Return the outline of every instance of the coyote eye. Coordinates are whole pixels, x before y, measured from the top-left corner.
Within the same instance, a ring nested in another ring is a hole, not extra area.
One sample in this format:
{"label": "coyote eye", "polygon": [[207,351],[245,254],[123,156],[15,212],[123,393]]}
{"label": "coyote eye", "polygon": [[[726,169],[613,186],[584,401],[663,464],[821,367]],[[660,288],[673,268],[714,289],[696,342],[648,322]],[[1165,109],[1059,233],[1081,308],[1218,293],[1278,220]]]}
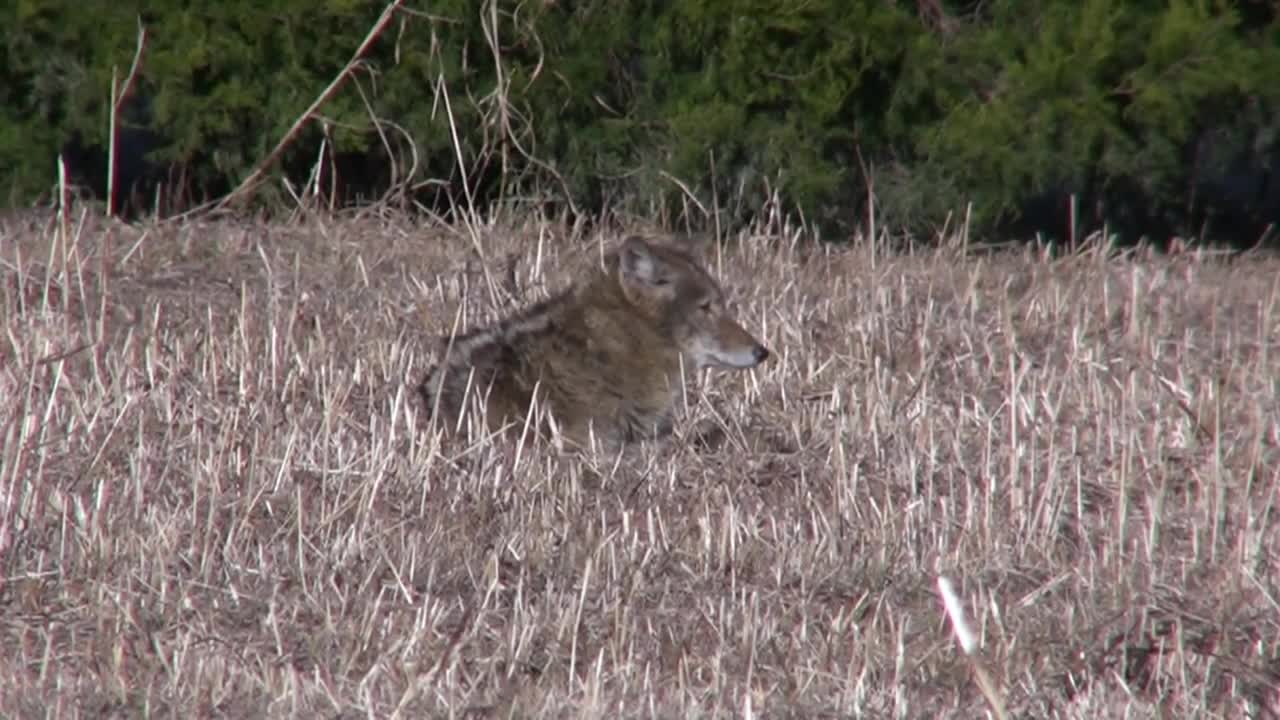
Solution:
{"label": "coyote eye", "polygon": [[710,299],[702,300],[699,306],[699,310],[708,313],[712,312],[713,304]]}

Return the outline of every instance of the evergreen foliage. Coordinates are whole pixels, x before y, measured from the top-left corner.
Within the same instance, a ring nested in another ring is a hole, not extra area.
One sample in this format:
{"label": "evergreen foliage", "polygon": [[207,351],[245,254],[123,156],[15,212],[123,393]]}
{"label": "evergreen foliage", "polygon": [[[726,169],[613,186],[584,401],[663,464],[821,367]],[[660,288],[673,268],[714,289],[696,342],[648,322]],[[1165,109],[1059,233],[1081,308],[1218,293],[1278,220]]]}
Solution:
{"label": "evergreen foliage", "polygon": [[[303,180],[325,137],[336,154],[379,169],[383,185],[411,169],[406,137],[417,145],[415,187],[428,204],[468,182],[482,203],[537,192],[587,210],[622,200],[643,209],[658,201],[677,208],[685,187],[734,222],[761,205],[770,190],[838,235],[866,216],[867,183],[872,181],[880,219],[892,225],[925,231],[970,202],[982,227],[1010,220],[1034,198],[1077,195],[1103,219],[1129,216],[1137,224],[1188,232],[1219,201],[1259,209],[1278,181],[1253,192],[1230,179],[1274,171],[1280,159],[1280,27],[1274,4],[1217,0],[990,0],[982,3],[935,0],[803,0],[659,3],[633,0],[532,3],[444,0],[424,11],[403,12],[347,84],[288,151],[279,171]],[[16,21],[0,29],[0,161],[11,202],[26,202],[50,187],[57,152],[73,137],[89,147],[106,147],[112,70],[127,73],[140,22],[149,41],[124,126],[154,129],[153,164],[181,168],[198,193],[210,194],[241,180],[348,61],[383,7],[358,0],[198,3],[105,4],[91,12],[68,0],[17,0]],[[369,113],[388,123],[377,132]]]}

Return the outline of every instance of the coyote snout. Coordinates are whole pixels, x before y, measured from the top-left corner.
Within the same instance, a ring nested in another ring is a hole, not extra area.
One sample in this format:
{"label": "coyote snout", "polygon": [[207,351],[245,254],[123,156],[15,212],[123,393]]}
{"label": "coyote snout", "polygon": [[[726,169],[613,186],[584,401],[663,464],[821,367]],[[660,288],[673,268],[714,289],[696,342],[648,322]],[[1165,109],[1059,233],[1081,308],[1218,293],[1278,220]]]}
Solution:
{"label": "coyote snout", "polygon": [[722,367],[743,369],[754,367],[768,358],[770,352],[747,331],[739,325],[720,308],[713,304],[708,304],[694,312],[705,316],[694,320],[711,320],[707,327],[694,326],[696,331],[682,343],[682,350],[687,357],[691,358],[698,369],[710,367]]}
{"label": "coyote snout", "polygon": [[609,254],[603,272],[494,326],[441,342],[447,355],[427,377],[420,389],[429,408],[439,407],[447,420],[456,421],[470,393],[483,399],[490,427],[523,418],[533,404],[540,403],[573,440],[584,441],[591,431],[609,441],[626,441],[669,433],[674,405],[679,394],[682,372],[709,367],[752,368],[767,359],[770,351],[732,318],[725,305],[723,290],[685,250],[632,236]]}

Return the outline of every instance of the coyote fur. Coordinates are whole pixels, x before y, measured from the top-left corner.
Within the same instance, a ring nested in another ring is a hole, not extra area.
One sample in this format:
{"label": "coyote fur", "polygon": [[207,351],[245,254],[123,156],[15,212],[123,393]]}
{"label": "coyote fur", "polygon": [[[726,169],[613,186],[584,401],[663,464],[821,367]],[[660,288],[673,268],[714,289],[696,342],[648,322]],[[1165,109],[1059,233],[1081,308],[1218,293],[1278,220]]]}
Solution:
{"label": "coyote fur", "polygon": [[706,367],[751,368],[766,360],[770,351],[729,315],[721,288],[689,253],[679,247],[630,236],[606,256],[604,268],[556,296],[536,304],[492,326],[440,340],[443,357],[418,388],[429,412],[438,412],[444,422],[455,424],[472,403],[482,403],[490,430],[510,422],[523,423],[532,406],[546,409],[566,437],[583,445],[592,434],[609,445],[661,436],[671,432],[673,411],[681,392],[682,374]]}

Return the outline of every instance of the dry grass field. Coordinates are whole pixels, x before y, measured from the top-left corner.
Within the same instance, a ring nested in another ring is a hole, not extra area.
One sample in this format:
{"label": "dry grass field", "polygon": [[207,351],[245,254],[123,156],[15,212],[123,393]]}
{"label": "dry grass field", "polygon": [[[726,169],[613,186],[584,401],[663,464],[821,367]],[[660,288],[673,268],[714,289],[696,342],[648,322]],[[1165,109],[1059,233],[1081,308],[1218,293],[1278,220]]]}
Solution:
{"label": "dry grass field", "polygon": [[564,451],[541,439],[442,431],[429,422],[413,391],[433,359],[432,337],[488,320],[557,289],[612,239],[534,220],[458,230],[376,215],[263,224],[235,221],[125,226],[81,213],[62,226],[49,215],[11,214],[0,222],[0,717],[534,717],[969,718],[993,716],[944,615],[936,578],[945,574],[956,586],[1011,718],[1278,718],[1280,709],[1280,257],[1127,254],[1099,249],[1053,258],[1033,249],[978,251],[958,242],[916,252],[815,246],[784,226],[741,235],[709,258],[745,324],[776,352],[760,369],[694,377],[674,437],[616,455]]}

